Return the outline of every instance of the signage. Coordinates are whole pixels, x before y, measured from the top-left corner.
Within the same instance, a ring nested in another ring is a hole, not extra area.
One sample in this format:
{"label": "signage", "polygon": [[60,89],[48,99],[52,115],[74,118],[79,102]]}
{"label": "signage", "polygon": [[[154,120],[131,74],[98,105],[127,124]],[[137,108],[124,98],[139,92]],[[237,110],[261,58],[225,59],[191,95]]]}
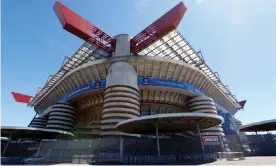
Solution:
{"label": "signage", "polygon": [[205,142],[218,142],[219,141],[218,136],[202,136],[202,141]]}
{"label": "signage", "polygon": [[[206,94],[194,86],[186,83],[172,80],[163,79],[152,77],[139,77],[138,76],[137,81],[138,86],[156,86],[165,87],[176,88],[191,92],[192,93],[202,96],[207,96]],[[73,97],[92,90],[99,89],[104,89],[106,86],[106,80],[101,80],[91,83],[89,83],[83,86],[72,91],[64,96],[60,99],[60,102],[64,102],[68,100]],[[227,135],[236,133],[237,129],[235,122],[235,120],[231,114],[222,106],[217,103],[216,102],[216,106],[219,110],[218,115],[222,116],[224,120],[224,122],[222,125],[224,132]],[[217,139],[218,138],[209,137],[203,138],[207,140],[213,139]],[[142,112],[140,116],[145,116],[146,114]],[[113,70],[109,70],[110,73]]]}
{"label": "signage", "polygon": [[[201,96],[208,97],[208,95],[207,95],[199,89],[192,85],[185,83],[177,81],[171,80],[163,79],[152,77],[138,77],[138,85],[143,86],[161,86],[173,88],[178,88],[186,91],[190,91],[190,92]],[[220,111],[227,112],[228,112],[224,107],[217,103],[216,102],[216,106]]]}
{"label": "signage", "polygon": [[173,80],[161,79],[153,77],[138,77],[138,85],[145,86],[160,86],[173,88],[177,88],[189,91],[191,91],[195,88],[194,87],[186,83],[175,81]]}
{"label": "signage", "polygon": [[[174,88],[178,88],[201,96],[205,96],[208,97],[206,94],[194,86],[186,83],[172,80],[163,79],[152,77],[138,77],[137,80],[138,85],[141,86],[160,86]],[[105,88],[106,84],[106,80],[102,80],[90,83],[89,83],[70,92],[64,96],[58,101],[60,102],[64,102],[68,100],[73,97],[78,95],[92,90]],[[224,107],[216,103],[216,106],[219,110],[224,112],[228,112]],[[111,70],[108,71],[111,72]]]}
{"label": "signage", "polygon": [[[186,83],[172,80],[163,79],[152,77],[139,77],[138,76],[137,81],[138,86],[159,86],[172,88],[176,88],[191,92],[192,93],[202,96],[204,96],[208,97],[206,94],[194,86]],[[106,80],[101,80],[95,82],[89,83],[70,92],[64,96],[58,101],[60,102],[64,102],[68,100],[73,97],[89,91],[97,89],[101,89],[105,88],[106,84]],[[221,111],[227,113],[229,112],[222,106],[216,103],[216,107]],[[109,72],[112,72],[112,70],[109,70]]]}
{"label": "signage", "polygon": [[222,118],[223,116],[224,122],[222,125],[222,129],[223,128],[225,134],[227,135],[236,134],[237,130],[237,127],[235,123],[235,120],[231,113],[227,112],[220,111],[219,113],[218,111],[218,116],[219,114]]}
{"label": "signage", "polygon": [[59,100],[59,102],[64,102],[75,96],[79,95],[86,92],[97,89],[101,89],[105,88],[106,84],[106,80],[99,80],[101,81],[92,82],[94,83],[89,83],[74,90],[68,93]]}
{"label": "signage", "polygon": [[163,79],[152,77],[138,77],[138,85],[143,86],[160,86],[174,88],[178,88],[186,91],[190,91],[192,93],[202,96],[209,97],[206,94],[194,86],[186,83],[172,80]]}

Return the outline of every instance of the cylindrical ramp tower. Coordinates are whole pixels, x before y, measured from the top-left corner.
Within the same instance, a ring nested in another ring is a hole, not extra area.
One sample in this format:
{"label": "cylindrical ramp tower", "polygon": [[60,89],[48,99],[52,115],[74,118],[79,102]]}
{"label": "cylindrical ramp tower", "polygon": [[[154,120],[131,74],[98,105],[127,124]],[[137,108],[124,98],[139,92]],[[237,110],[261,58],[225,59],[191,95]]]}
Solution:
{"label": "cylindrical ramp tower", "polygon": [[[189,111],[192,112],[202,113],[213,114],[217,114],[217,109],[215,105],[215,103],[213,99],[209,97],[198,96],[189,100],[188,103]],[[228,145],[224,143],[224,137],[225,135],[222,128],[222,124],[206,129],[200,131],[202,136],[207,135],[218,136],[220,140],[219,139],[222,149],[226,149]]]}
{"label": "cylindrical ramp tower", "polygon": [[114,62],[110,67],[108,71],[106,82],[106,86],[104,98],[104,108],[102,112],[101,123],[101,131],[100,135],[103,137],[114,136],[123,136],[121,135],[130,136],[134,136],[134,135],[121,132],[117,131],[116,128],[116,124],[124,120],[140,116],[140,97],[139,90],[137,84],[137,74],[133,66],[126,62]]}
{"label": "cylindrical ramp tower", "polygon": [[37,117],[33,119],[30,124],[29,127],[40,128],[45,128],[47,124],[47,118],[45,117]]}
{"label": "cylindrical ramp tower", "polygon": [[242,122],[239,120],[235,118],[235,123],[237,127],[238,133],[239,131],[242,126]]}
{"label": "cylindrical ramp tower", "polygon": [[[213,99],[208,97],[198,96],[189,100],[188,103],[189,111],[191,112],[200,113],[217,114],[217,110]],[[201,134],[204,135],[217,135],[224,136],[223,130],[221,125],[219,125],[214,127],[202,130],[201,129]]]}
{"label": "cylindrical ramp tower", "polygon": [[72,131],[72,130],[75,125],[76,121],[75,108],[68,103],[57,103],[51,107],[51,111],[50,112],[49,117],[46,128],[50,129],[54,129],[68,131]]}

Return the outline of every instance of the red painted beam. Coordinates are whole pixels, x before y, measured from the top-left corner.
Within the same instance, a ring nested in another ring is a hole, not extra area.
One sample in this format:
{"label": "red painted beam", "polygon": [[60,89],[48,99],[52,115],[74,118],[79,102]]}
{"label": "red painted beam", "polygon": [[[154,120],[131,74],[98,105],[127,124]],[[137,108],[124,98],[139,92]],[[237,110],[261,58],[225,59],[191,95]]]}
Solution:
{"label": "red painted beam", "polygon": [[21,102],[22,103],[29,104],[32,97],[32,96],[27,95],[13,92],[11,92],[16,102]]}
{"label": "red painted beam", "polygon": [[239,103],[241,107],[241,109],[243,109],[247,101],[245,100],[241,101]]}
{"label": "red painted beam", "polygon": [[138,53],[150,45],[154,42],[161,38],[168,33],[173,30],[177,28],[183,16],[187,9],[183,2],[181,2],[173,8],[145,29],[141,32],[131,39],[131,50],[132,52],[137,54]]}
{"label": "red painted beam", "polygon": [[101,48],[110,53],[114,51],[115,46],[114,45],[114,38],[110,36],[86,20],[82,18],[82,17],[71,10],[62,4],[58,1],[54,4],[53,8],[64,29],[69,32],[75,35],[84,40],[96,45]]}

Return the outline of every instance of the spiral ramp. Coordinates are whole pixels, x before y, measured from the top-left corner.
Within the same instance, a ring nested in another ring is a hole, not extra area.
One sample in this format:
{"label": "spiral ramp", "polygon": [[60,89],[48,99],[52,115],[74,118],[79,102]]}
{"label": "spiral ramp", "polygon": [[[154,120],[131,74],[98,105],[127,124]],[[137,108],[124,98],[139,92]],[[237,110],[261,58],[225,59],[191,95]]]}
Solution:
{"label": "spiral ramp", "polygon": [[30,124],[29,127],[38,128],[45,128],[46,127],[48,118],[46,117],[37,117],[33,119]]}
{"label": "spiral ramp", "polygon": [[106,80],[106,87],[104,97],[104,102],[102,114],[101,119],[101,131],[100,136],[103,137],[133,136],[137,136],[137,134],[130,134],[121,132],[116,129],[116,125],[120,122],[127,119],[138,117],[140,116],[140,94],[139,89],[137,83],[137,74],[135,69],[132,65],[127,62],[120,61],[114,63],[109,67]]}
{"label": "spiral ramp", "polygon": [[[215,103],[213,99],[209,97],[198,96],[188,100],[188,110],[191,112],[203,113],[212,114],[217,114],[217,109],[215,105]],[[227,141],[226,141],[224,132],[222,128],[222,124],[206,129],[201,130],[200,132],[202,136],[206,135],[219,136],[221,140],[222,144],[222,146],[225,150],[226,151],[230,151],[230,149],[228,147]]]}
{"label": "spiral ramp", "polygon": [[46,127],[48,129],[52,129],[68,131],[72,131],[72,130],[74,127],[76,122],[75,107],[74,107],[69,103],[56,103],[56,104],[52,106],[50,112],[48,121]]}
{"label": "spiral ramp", "polygon": [[104,103],[104,107],[102,112],[101,125],[101,136],[120,136],[122,135],[127,136],[131,136],[134,134],[129,134],[121,132],[116,130],[116,125],[120,122],[127,119],[138,117],[140,116],[140,96],[138,90],[135,89],[131,87],[123,86],[117,85],[119,86],[115,86],[109,87],[105,90]]}

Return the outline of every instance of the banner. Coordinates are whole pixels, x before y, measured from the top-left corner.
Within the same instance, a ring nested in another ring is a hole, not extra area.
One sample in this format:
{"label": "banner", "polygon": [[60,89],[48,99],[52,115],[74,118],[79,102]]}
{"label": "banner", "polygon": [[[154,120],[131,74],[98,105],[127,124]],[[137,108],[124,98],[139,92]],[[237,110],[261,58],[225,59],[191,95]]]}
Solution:
{"label": "banner", "polygon": [[[191,92],[200,96],[202,96],[209,97],[206,94],[194,86],[189,84],[172,80],[163,79],[152,77],[138,77],[138,85],[141,86],[159,86],[172,88],[176,88]],[[233,117],[224,107],[217,103],[215,103],[216,107],[220,110],[218,113],[218,115],[222,116],[224,118],[224,122],[222,125],[223,131],[224,129],[225,134],[231,134],[236,133],[237,129],[236,124],[235,126],[235,121]]]}
{"label": "banner", "polygon": [[[163,79],[152,77],[138,77],[138,85],[141,86],[160,86],[174,88],[178,88],[186,91],[190,91],[190,92],[201,96],[208,97],[210,97],[203,92],[194,86],[189,84],[177,81],[171,80]],[[217,103],[215,103],[217,108],[220,110],[224,112],[228,112],[224,107]]]}
{"label": "banner", "polygon": [[224,112],[220,111],[219,113],[218,111],[218,116],[219,114],[222,118],[223,116],[224,122],[222,125],[222,129],[223,128],[225,134],[228,135],[235,134],[237,131],[237,127],[235,123],[235,120],[232,114],[228,112]]}
{"label": "banner", "polygon": [[101,81],[92,82],[94,83],[89,83],[74,90],[70,92],[64,96],[58,101],[60,102],[65,102],[71,98],[73,97],[89,91],[97,89],[101,89],[105,88],[106,84],[106,80],[99,80]]}
{"label": "banner", "polygon": [[[163,79],[152,77],[139,77],[138,76],[137,81],[138,86],[158,86],[163,87],[176,88],[191,92],[192,93],[202,96],[204,96],[208,97],[206,94],[194,86],[186,83],[172,80]],[[104,89],[106,86],[106,80],[102,80],[91,83],[89,83],[81,87],[74,90],[62,97],[59,101],[60,102],[65,102],[73,97],[92,90],[99,89]],[[237,129],[236,125],[235,124],[235,120],[233,117],[224,107],[217,103],[215,103],[217,108],[219,109],[218,115],[222,116],[224,120],[224,122],[222,125],[223,131],[224,129],[225,134],[231,134],[236,133]],[[142,116],[146,116],[143,114],[142,112]]]}
{"label": "banner", "polygon": [[163,79],[152,77],[138,77],[138,85],[143,86],[160,86],[172,88],[176,88],[181,89],[187,91],[189,91],[195,94],[202,96],[208,96],[201,91],[192,85],[187,84],[187,83],[171,80]]}
{"label": "banner", "polygon": [[[172,80],[163,79],[152,77],[139,77],[138,76],[137,81],[138,86],[159,86],[172,88],[176,88],[191,92],[192,93],[202,96],[209,97],[206,94],[194,86],[186,83]],[[81,87],[76,89],[62,97],[59,101],[60,102],[64,102],[68,100],[73,97],[89,91],[97,89],[101,89],[105,88],[106,84],[106,80],[100,80],[100,81],[89,83]],[[217,103],[216,102],[216,107],[220,110],[227,113],[228,112],[224,107]]]}
{"label": "banner", "polygon": [[202,136],[202,142],[218,142],[219,141],[218,136]]}

